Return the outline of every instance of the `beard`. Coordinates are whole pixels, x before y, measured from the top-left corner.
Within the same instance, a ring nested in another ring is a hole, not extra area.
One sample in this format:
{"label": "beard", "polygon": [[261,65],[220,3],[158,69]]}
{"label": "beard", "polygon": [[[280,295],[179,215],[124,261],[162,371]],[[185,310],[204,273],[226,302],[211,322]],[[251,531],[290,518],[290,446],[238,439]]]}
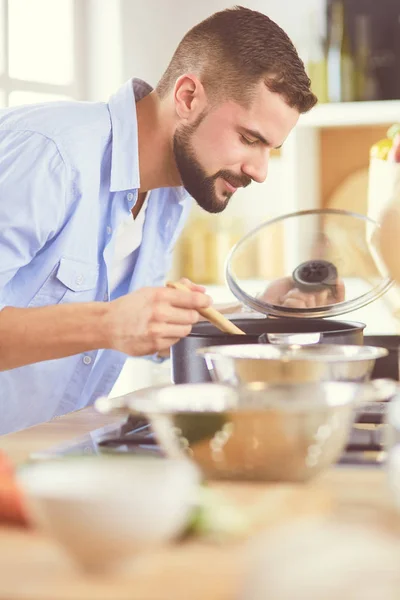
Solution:
{"label": "beard", "polygon": [[174,156],[178,171],[180,175],[183,186],[186,190],[194,199],[201,208],[210,213],[220,213],[226,208],[233,193],[226,191],[223,193],[224,199],[222,200],[217,194],[215,185],[218,178],[223,178],[234,187],[245,187],[251,183],[251,178],[245,175],[239,176],[228,170],[221,170],[211,176],[208,176],[196,156],[192,143],[192,138],[195,131],[205,116],[204,112],[193,125],[180,128],[175,132],[173,140],[173,148]]}

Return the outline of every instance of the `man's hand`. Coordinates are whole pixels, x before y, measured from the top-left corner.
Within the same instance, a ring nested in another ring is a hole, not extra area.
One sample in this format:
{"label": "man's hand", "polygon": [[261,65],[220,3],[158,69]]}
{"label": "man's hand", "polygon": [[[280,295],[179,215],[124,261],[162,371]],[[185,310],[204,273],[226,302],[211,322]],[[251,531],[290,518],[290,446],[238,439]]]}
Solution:
{"label": "man's hand", "polygon": [[199,320],[198,309],[210,306],[211,298],[205,294],[203,286],[197,286],[186,280],[180,280],[191,287],[190,291],[184,291],[167,288],[143,288],[109,303],[106,321],[110,347],[132,356],[144,356],[158,352],[162,353],[178,341],[189,334],[193,325]]}
{"label": "man's hand", "polygon": [[334,288],[335,289],[327,288],[317,292],[305,292],[296,287],[296,285],[291,277],[287,277],[276,280],[269,285],[259,297],[262,301],[279,306],[291,308],[304,309],[326,306],[344,301],[345,297],[345,289],[342,281],[338,280]]}
{"label": "man's hand", "polygon": [[207,290],[204,286],[193,283],[193,282],[186,278],[183,278],[179,279],[179,282],[187,287],[192,291],[195,291],[204,293]]}
{"label": "man's hand", "polygon": [[0,310],[0,371],[19,367],[37,362],[56,359],[100,349],[115,349],[133,356],[144,356],[160,351],[168,355],[169,347],[190,333],[192,325],[199,320],[198,309],[208,307],[212,301],[204,292],[204,288],[183,279],[183,282],[191,288],[188,292],[166,288],[144,288],[111,302],[70,303],[31,308],[6,307]]}

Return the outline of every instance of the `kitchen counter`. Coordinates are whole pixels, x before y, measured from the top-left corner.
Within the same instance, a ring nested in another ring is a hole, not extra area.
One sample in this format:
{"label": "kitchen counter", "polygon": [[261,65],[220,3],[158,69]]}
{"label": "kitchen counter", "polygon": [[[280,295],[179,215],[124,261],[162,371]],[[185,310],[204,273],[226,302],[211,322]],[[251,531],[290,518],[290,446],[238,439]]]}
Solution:
{"label": "kitchen counter", "polygon": [[96,411],[92,406],[54,419],[48,422],[6,435],[0,437],[0,449],[7,453],[14,464],[20,464],[29,459],[30,454],[42,451],[53,446],[78,439],[89,432],[107,425],[121,422],[121,417],[116,417],[102,415]]}
{"label": "kitchen counter", "polygon": [[[1,527],[0,532],[0,600],[181,600],[235,600],[243,573],[243,543],[228,543],[218,545],[196,539],[183,542],[140,556],[132,567],[117,575],[97,576],[83,574],[56,543],[33,531]],[[251,518],[256,532],[300,516],[330,514],[354,521],[368,521],[369,525],[375,521],[379,526],[397,526],[397,517],[391,509],[383,471],[378,469],[339,467],[331,469],[312,483],[306,485],[233,483],[213,484],[231,503],[242,507]],[[0,446],[17,465],[29,458],[30,454],[79,437],[92,430],[121,421],[117,418],[103,416],[88,408],[23,431],[1,437]]]}

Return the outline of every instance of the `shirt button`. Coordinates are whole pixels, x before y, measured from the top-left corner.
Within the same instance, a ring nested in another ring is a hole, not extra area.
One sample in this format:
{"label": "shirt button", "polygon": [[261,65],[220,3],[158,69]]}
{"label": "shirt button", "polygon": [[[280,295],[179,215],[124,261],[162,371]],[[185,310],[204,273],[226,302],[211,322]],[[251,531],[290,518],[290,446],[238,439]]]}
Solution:
{"label": "shirt button", "polygon": [[108,235],[111,235],[112,231],[112,228],[109,226],[107,226],[106,230]]}
{"label": "shirt button", "polygon": [[85,365],[89,365],[92,361],[92,358],[90,356],[86,355],[83,357],[83,361]]}
{"label": "shirt button", "polygon": [[75,280],[75,281],[77,285],[82,285],[84,281],[84,278],[82,274],[78,274]]}
{"label": "shirt button", "polygon": [[129,192],[126,197],[128,198],[126,199],[130,202],[132,202],[134,199],[134,194],[131,192]]}

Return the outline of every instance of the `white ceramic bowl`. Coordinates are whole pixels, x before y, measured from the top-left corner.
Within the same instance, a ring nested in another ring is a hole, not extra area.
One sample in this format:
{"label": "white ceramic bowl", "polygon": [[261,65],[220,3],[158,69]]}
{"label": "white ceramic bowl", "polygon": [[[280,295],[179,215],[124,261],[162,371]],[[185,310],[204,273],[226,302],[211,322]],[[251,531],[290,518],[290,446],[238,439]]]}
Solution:
{"label": "white ceramic bowl", "polygon": [[17,477],[27,500],[27,509],[33,524],[63,544],[87,570],[102,570],[111,568],[123,560],[150,546],[162,544],[174,538],[185,528],[195,503],[200,477],[199,471],[194,464],[185,459],[171,459],[151,457],[132,457],[97,456],[93,457],[76,457],[34,464],[21,470]]}

